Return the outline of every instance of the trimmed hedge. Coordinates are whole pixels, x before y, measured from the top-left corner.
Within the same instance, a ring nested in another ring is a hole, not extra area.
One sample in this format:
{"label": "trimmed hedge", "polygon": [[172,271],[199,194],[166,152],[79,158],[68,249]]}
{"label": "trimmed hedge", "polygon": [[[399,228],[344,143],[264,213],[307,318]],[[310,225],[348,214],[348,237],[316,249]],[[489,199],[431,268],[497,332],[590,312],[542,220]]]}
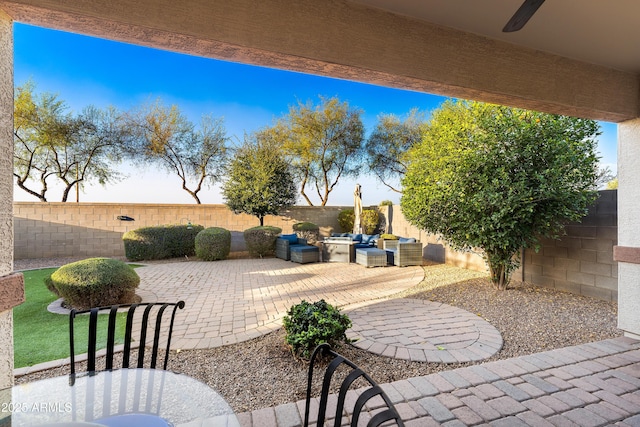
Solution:
{"label": "trimmed hedge", "polygon": [[299,238],[307,239],[308,244],[314,245],[319,239],[319,226],[313,223],[309,222],[301,222],[293,225],[293,230]]}
{"label": "trimmed hedge", "polygon": [[195,252],[197,257],[205,261],[210,261],[221,260],[227,258],[230,252],[231,246],[231,235],[230,231],[223,228],[215,227],[211,227],[203,230],[198,233],[195,238]]}
{"label": "trimmed hedge", "polygon": [[350,233],[353,231],[355,218],[355,214],[353,209],[346,209],[339,212],[337,220],[342,232]]}
{"label": "trimmed hedge", "polygon": [[[362,232],[366,234],[374,234],[377,229],[380,222],[379,211],[372,209],[364,209],[361,218]],[[350,233],[353,231],[355,219],[355,214],[353,209],[346,209],[339,212],[338,217],[338,223],[342,232]]]}
{"label": "trimmed hedge", "polygon": [[258,257],[271,256],[275,254],[276,239],[282,230],[278,227],[268,226],[257,226],[244,231],[244,238],[249,255],[253,257]]}
{"label": "trimmed hedge", "polygon": [[82,310],[94,307],[135,302],[135,291],[141,279],[131,266],[121,261],[107,258],[90,258],[61,266],[44,281],[48,289],[64,299],[67,304],[74,308]]}
{"label": "trimmed hedge", "polygon": [[362,228],[362,232],[366,234],[375,234],[376,231],[380,222],[380,216],[378,211],[374,209],[364,209],[362,213],[361,222]]}
{"label": "trimmed hedge", "polygon": [[161,226],[144,227],[126,232],[123,236],[125,255],[129,260],[134,261],[175,258],[195,255],[195,236],[205,228],[199,225],[165,225]]}

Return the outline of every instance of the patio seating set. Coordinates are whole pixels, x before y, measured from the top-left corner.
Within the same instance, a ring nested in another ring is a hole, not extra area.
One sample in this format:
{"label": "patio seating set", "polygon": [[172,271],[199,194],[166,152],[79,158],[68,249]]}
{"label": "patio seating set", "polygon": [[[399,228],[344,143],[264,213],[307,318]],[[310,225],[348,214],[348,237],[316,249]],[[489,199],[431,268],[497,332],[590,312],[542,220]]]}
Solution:
{"label": "patio seating set", "polygon": [[302,264],[320,261],[320,254],[323,262],[334,262],[357,263],[366,267],[383,267],[388,265],[407,266],[422,265],[422,243],[413,238],[405,238],[401,237],[395,240],[381,239],[379,235],[344,233],[339,234],[335,233],[326,238],[317,246],[308,244],[307,240],[300,238],[295,234],[286,234],[279,236],[276,242],[276,257],[282,259]]}

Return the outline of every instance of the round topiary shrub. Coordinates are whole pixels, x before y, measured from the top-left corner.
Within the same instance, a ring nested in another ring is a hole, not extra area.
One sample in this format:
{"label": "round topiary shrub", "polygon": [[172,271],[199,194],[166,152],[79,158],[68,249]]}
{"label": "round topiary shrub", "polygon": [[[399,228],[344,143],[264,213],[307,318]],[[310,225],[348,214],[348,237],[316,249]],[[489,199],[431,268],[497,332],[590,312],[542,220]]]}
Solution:
{"label": "round topiary shrub", "polygon": [[231,235],[230,231],[223,228],[215,227],[211,227],[203,230],[198,233],[195,238],[195,252],[197,257],[205,261],[210,261],[221,260],[227,258],[230,252],[231,246]]}
{"label": "round topiary shrub", "polygon": [[292,306],[283,319],[283,325],[286,332],[285,340],[295,356],[308,359],[317,345],[324,343],[336,346],[343,342],[351,342],[346,336],[346,331],[353,324],[347,315],[341,314],[339,310],[322,299],[314,303],[310,303],[304,300],[299,304]]}
{"label": "round topiary shrub", "polygon": [[378,211],[373,209],[365,209],[362,213],[361,222],[362,228],[362,232],[366,234],[374,234],[377,229],[380,222],[380,216]]}
{"label": "round topiary shrub", "polygon": [[244,238],[249,255],[253,257],[258,257],[271,256],[275,254],[276,239],[282,230],[278,227],[268,226],[257,226],[244,231]]}
{"label": "round topiary shrub", "polygon": [[107,258],[91,258],[64,265],[52,273],[45,281],[48,288],[64,299],[66,304],[73,308],[81,310],[96,307],[135,302],[135,291],[141,279],[131,266],[121,261]]}
{"label": "round topiary shrub", "polygon": [[312,245],[319,240],[319,226],[313,223],[309,222],[301,222],[293,225],[293,230],[299,238],[306,239],[308,244]]}
{"label": "round topiary shrub", "polygon": [[353,209],[347,209],[345,210],[341,210],[338,215],[338,223],[340,227],[342,232],[346,232],[351,233],[353,230],[355,218],[355,214]]}

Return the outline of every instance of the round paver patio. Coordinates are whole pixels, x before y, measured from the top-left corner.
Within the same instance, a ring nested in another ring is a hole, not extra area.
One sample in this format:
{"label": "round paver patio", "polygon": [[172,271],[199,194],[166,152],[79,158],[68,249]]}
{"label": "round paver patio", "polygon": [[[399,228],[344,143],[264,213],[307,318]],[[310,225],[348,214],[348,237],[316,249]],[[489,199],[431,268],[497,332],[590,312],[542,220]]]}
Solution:
{"label": "round paver patio", "polygon": [[427,362],[452,363],[476,361],[487,359],[499,351],[502,346],[502,337],[497,329],[481,318],[464,310],[441,303],[424,300],[398,298],[360,306],[345,311],[352,321],[353,325],[347,332],[348,338],[357,340],[353,345],[379,355],[414,361]]}
{"label": "round paver patio", "polygon": [[366,268],[357,264],[327,263],[298,264],[276,258],[260,259],[236,259],[212,262],[195,261],[147,265],[136,270],[141,278],[139,289],[146,301],[185,301],[185,309],[178,311],[172,337],[172,348],[181,349],[211,348],[255,338],[278,329],[288,309],[303,300],[312,301],[324,299],[329,303],[339,307],[383,299],[416,285],[425,278],[423,267],[393,267]]}

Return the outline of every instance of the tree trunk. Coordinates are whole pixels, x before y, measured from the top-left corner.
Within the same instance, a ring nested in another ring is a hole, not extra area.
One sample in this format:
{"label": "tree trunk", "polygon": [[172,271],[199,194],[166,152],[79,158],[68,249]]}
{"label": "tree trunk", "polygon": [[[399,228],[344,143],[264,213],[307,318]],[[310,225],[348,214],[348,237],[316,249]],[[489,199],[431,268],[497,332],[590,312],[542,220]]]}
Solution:
{"label": "tree trunk", "polygon": [[493,265],[489,262],[490,277],[491,281],[498,290],[506,290],[509,282],[506,272],[506,266],[502,264]]}
{"label": "tree trunk", "polygon": [[263,216],[259,216],[260,225],[261,227],[264,226],[264,218]]}

